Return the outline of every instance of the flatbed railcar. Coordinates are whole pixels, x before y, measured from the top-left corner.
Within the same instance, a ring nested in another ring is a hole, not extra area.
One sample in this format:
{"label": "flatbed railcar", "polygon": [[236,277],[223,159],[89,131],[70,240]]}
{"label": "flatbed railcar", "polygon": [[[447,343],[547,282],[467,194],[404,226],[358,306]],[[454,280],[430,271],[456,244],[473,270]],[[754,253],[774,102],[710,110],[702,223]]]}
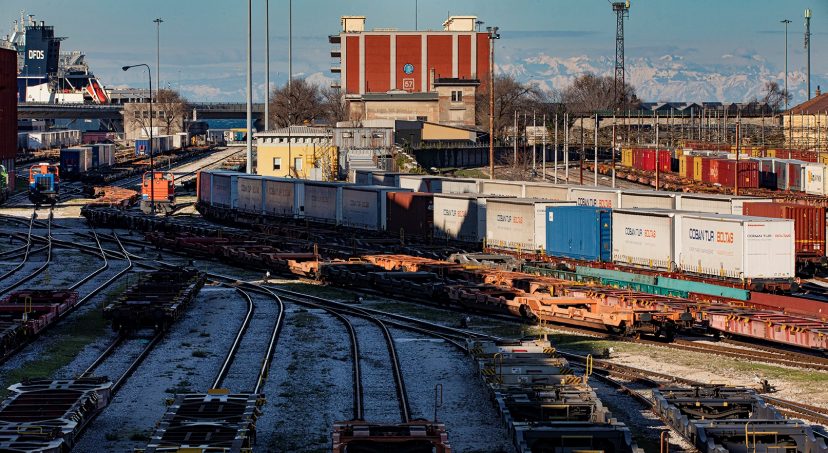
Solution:
{"label": "flatbed railcar", "polygon": [[78,292],[63,290],[26,290],[13,292],[0,300],[0,357],[4,357],[23,344],[37,336],[45,329],[55,322],[61,315],[74,307],[79,301]]}
{"label": "flatbed railcar", "polygon": [[144,328],[148,328],[163,332],[171,324],[182,316],[187,305],[194,299],[205,282],[205,275],[192,269],[184,268],[178,268],[152,272],[140,275],[137,282],[130,286],[116,300],[105,307],[103,311],[104,318],[111,321],[113,331],[132,331]]}

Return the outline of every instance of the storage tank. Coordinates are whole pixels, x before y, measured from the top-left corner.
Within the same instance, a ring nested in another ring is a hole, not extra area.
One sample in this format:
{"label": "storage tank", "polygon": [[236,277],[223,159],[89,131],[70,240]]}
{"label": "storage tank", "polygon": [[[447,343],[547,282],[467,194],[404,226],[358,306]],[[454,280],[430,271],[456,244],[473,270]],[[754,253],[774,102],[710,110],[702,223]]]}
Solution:
{"label": "storage tank", "polygon": [[246,175],[244,176],[239,176],[237,182],[238,200],[236,206],[239,212],[255,214],[263,214],[264,210],[264,177],[253,175]]}
{"label": "storage tank", "polygon": [[375,185],[376,186],[346,186],[342,188],[341,225],[349,227],[383,232],[386,228],[387,206],[387,192],[408,192],[408,189]]}
{"label": "storage tank", "polygon": [[619,209],[613,211],[612,240],[612,261],[618,264],[639,266],[669,271],[675,270],[675,249],[676,245],[675,226],[677,219],[676,211],[640,209]]}
{"label": "storage tank", "polygon": [[548,207],[557,206],[575,206],[575,202],[520,198],[495,198],[488,200],[486,210],[486,246],[498,249],[531,252],[541,252],[546,250],[546,215]]}
{"label": "storage tank", "polygon": [[603,188],[580,186],[576,186],[570,189],[568,201],[574,201],[579,206],[585,206],[607,208],[618,208],[621,206],[620,201],[622,191],[618,189]]}
{"label": "storage tank", "polygon": [[610,209],[582,206],[568,206],[564,207],[547,207],[546,246],[546,253],[550,256],[572,258],[582,260],[608,262],[612,260],[612,213]]}
{"label": "storage tank", "polygon": [[433,233],[434,215],[434,194],[423,192],[398,192],[388,191],[386,195],[387,201],[386,230],[395,236],[399,234],[404,237],[417,236],[423,238],[431,237]]}
{"label": "storage tank", "polygon": [[795,259],[795,243],[794,224],[792,220],[712,214],[682,214],[680,225],[677,229],[677,235],[682,238],[677,245],[678,264],[683,271],[702,275],[740,279],[789,279],[794,277]]}
{"label": "storage tank", "polygon": [[326,223],[339,224],[342,217],[342,188],[349,184],[343,183],[311,181],[307,179],[304,183],[304,216],[308,219]]}
{"label": "storage tank", "polygon": [[304,215],[304,181],[299,179],[270,177],[264,177],[264,214],[279,217],[300,217]]}
{"label": "storage tank", "polygon": [[486,234],[486,206],[488,200],[497,197],[472,194],[434,194],[434,238],[449,239],[467,242],[481,242]]}

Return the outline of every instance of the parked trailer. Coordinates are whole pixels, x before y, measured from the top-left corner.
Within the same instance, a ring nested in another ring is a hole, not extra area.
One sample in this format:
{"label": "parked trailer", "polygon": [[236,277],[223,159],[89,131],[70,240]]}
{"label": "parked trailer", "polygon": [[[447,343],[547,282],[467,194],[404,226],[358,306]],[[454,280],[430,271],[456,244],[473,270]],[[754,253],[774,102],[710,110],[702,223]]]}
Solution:
{"label": "parked trailer", "polygon": [[538,199],[516,198],[498,198],[488,200],[486,211],[486,246],[498,249],[531,252],[546,251],[546,226],[547,208],[555,206],[575,206],[575,202],[560,202]]}
{"label": "parked trailer", "polygon": [[512,181],[488,180],[480,180],[478,183],[478,192],[482,195],[490,195],[516,197],[520,198],[525,196],[524,183]]}
{"label": "parked trailer", "polygon": [[434,193],[442,193],[442,183],[446,178],[436,176],[416,175],[400,175],[398,187],[411,190],[415,192]]}
{"label": "parked trailer", "polygon": [[621,196],[622,190],[618,189],[600,188],[592,188],[581,186],[576,186],[570,189],[568,201],[573,201],[579,206],[584,206],[604,208],[621,208]]}
{"label": "parked trailer", "polygon": [[680,193],[663,191],[647,190],[622,190],[620,198],[620,207],[624,209],[639,208],[664,209],[676,209]]}
{"label": "parked trailer", "polygon": [[264,177],[264,204],[263,208],[266,215],[280,217],[291,217],[298,218],[304,216],[304,205],[305,201],[304,190],[304,181],[291,178],[286,178]]}
{"label": "parked trailer", "polygon": [[757,202],[749,202],[744,204],[744,215],[751,216],[789,219],[794,222],[795,240],[795,252],[798,258],[808,257],[821,258],[826,257],[826,211],[824,207],[787,203]]}
{"label": "parked trailer", "polygon": [[672,271],[675,267],[675,248],[678,240],[675,229],[678,214],[673,211],[661,210],[633,209],[615,209],[612,214],[612,261],[619,264],[638,266],[661,270]]}
{"label": "parked trailer", "polygon": [[486,208],[488,200],[497,197],[472,194],[434,194],[434,238],[449,239],[468,242],[481,242],[486,234]]}
{"label": "parked trailer", "polygon": [[525,198],[535,198],[562,201],[569,201],[569,191],[573,186],[569,185],[546,183],[537,183],[527,182],[525,185]]}
{"label": "parked trailer", "polygon": [[804,183],[804,190],[806,193],[818,195],[824,195],[828,194],[828,179],[826,179],[826,165],[819,163],[810,163],[805,166],[803,179]]}
{"label": "parked trailer", "polygon": [[312,181],[308,180],[304,182],[304,217],[310,220],[338,225],[342,219],[342,188],[351,184],[344,183]]}
{"label": "parked trailer", "polygon": [[682,211],[724,214],[743,215],[743,207],[746,202],[768,202],[772,199],[747,196],[739,196],[719,194],[693,193],[682,193],[678,198],[677,209]]}
{"label": "parked trailer", "polygon": [[792,220],[737,216],[718,214],[682,213],[676,235],[681,238],[676,244],[679,268],[686,272],[709,276],[739,279],[792,279],[795,275],[795,243],[794,224]]}
{"label": "parked trailer", "polygon": [[349,227],[377,231],[386,231],[387,205],[387,192],[407,192],[408,189],[376,185],[374,186],[346,186],[342,188],[341,203],[341,225]]}
{"label": "parked trailer", "polygon": [[546,246],[546,255],[593,261],[608,262],[612,260],[612,211],[608,209],[584,206],[570,206],[566,207],[547,207]]}
{"label": "parked trailer", "polygon": [[422,238],[432,237],[434,220],[434,194],[419,192],[399,192],[390,191],[386,192],[387,206],[386,228],[388,232],[395,235],[399,233],[400,237],[416,236]]}

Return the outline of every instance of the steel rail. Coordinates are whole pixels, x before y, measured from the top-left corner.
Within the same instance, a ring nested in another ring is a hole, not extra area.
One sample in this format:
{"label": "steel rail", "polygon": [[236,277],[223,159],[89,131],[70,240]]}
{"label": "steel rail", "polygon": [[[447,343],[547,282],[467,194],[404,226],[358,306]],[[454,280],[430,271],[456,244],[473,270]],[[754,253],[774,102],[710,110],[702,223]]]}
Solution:
{"label": "steel rail", "polygon": [[[13,290],[23,284],[29,281],[44,271],[50,264],[52,256],[52,240],[51,229],[53,213],[52,209],[50,208],[48,228],[47,239],[47,259],[42,265],[29,274],[21,278],[9,286],[0,290],[0,296],[1,296]],[[28,253],[25,258],[28,259]]]}
{"label": "steel rail", "polygon": [[235,288],[238,293],[245,299],[247,308],[245,317],[242,324],[238,330],[233,342],[211,386],[212,389],[222,388],[221,387],[235,359],[242,340],[249,327],[255,308],[253,301],[249,294],[240,288]]}
{"label": "steel rail", "polygon": [[29,226],[28,231],[28,235],[25,240],[26,240],[25,252],[23,260],[14,268],[8,271],[2,275],[0,275],[0,281],[4,280],[11,275],[24,266],[28,259],[30,253],[32,242],[32,230],[35,218],[36,218],[36,212],[33,212],[30,218]]}

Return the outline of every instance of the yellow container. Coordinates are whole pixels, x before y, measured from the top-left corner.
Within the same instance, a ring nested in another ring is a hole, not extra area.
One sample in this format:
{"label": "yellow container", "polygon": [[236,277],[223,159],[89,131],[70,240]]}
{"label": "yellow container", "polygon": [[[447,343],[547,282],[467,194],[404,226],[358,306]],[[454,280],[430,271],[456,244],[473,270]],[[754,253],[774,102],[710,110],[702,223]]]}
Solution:
{"label": "yellow container", "polygon": [[682,178],[686,178],[687,176],[687,167],[688,159],[692,159],[691,157],[687,156],[682,156],[680,157],[679,158],[679,173]]}
{"label": "yellow container", "polygon": [[623,148],[622,151],[622,156],[621,165],[625,167],[632,167],[633,159],[633,152],[631,148]]}
{"label": "yellow container", "polygon": [[693,157],[693,179],[697,181],[702,181],[702,167],[703,169],[702,163],[703,157]]}
{"label": "yellow container", "polygon": [[774,149],[768,149],[767,152],[766,157],[776,158],[776,150]]}

